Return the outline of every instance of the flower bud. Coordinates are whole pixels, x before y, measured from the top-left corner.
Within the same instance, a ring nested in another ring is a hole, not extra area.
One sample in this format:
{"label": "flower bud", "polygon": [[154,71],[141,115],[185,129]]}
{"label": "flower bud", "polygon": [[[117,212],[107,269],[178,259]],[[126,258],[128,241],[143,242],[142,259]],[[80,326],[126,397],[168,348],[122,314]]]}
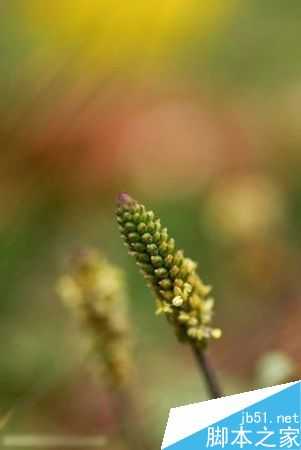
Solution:
{"label": "flower bud", "polygon": [[[218,339],[221,335],[221,330],[210,327],[214,304],[213,299],[208,297],[211,288],[203,283],[196,272],[197,264],[190,259],[185,257],[183,251],[176,248],[174,239],[169,237],[167,229],[163,228],[160,221],[153,212],[148,210],[127,194],[120,194],[118,198],[117,220],[120,227],[122,237],[127,245],[135,250],[133,254],[142,272],[154,291],[158,303],[157,314],[165,314],[168,320],[175,328],[177,336],[182,340],[192,342],[199,345],[204,346],[210,338]],[[143,265],[141,261],[148,261]]]}

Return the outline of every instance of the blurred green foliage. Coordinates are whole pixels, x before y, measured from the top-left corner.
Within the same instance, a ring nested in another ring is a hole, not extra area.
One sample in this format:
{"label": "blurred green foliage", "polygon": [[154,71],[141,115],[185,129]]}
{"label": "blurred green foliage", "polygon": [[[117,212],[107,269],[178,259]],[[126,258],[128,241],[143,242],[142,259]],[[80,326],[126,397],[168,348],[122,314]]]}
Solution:
{"label": "blurred green foliage", "polygon": [[[54,286],[74,250],[88,246],[99,248],[111,261],[124,269],[127,277],[138,370],[141,382],[136,394],[145,404],[150,426],[157,430],[157,441],[162,438],[168,410],[171,406],[206,399],[190,351],[178,344],[164,321],[155,317],[153,299],[121,243],[114,217],[115,197],[119,190],[125,190],[157,212],[187,255],[198,262],[202,278],[214,287],[218,324],[222,325],[224,338],[212,347],[212,355],[227,393],[241,392],[256,386],[256,362],[271,351],[281,352],[294,363],[296,377],[300,377],[300,349],[298,332],[300,328],[301,294],[299,281],[301,209],[300,57],[299,47],[301,11],[297,0],[288,2],[251,0],[224,5],[219,13],[195,12],[195,2],[178,2],[176,9],[139,11],[152,37],[125,19],[130,12],[125,9],[107,28],[106,42],[118,43],[113,52],[108,44],[104,53],[99,52],[103,42],[95,24],[96,12],[90,11],[78,12],[72,30],[71,11],[60,15],[60,6],[55,4],[49,14],[61,22],[51,22],[51,33],[46,18],[39,16],[36,2],[18,0],[1,6],[0,27],[1,70],[0,173],[0,298],[0,413],[12,409],[17,414],[10,419],[26,429],[95,432],[105,429],[114,434],[114,416],[110,415],[110,397],[103,387],[94,383],[86,368],[89,363],[81,357],[79,339],[54,292]],[[232,201],[223,201],[228,191]],[[241,201],[241,192],[249,193]],[[128,37],[125,48],[121,39]]]}

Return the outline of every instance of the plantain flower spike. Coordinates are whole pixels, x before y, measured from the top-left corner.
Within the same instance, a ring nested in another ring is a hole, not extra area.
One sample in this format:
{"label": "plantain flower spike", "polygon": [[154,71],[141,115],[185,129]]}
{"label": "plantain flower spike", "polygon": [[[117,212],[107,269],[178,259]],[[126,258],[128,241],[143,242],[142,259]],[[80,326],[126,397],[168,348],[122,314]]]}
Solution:
{"label": "plantain flower spike", "polygon": [[211,288],[203,283],[196,272],[197,264],[190,259],[185,257],[182,250],[177,250],[174,239],[169,237],[167,229],[162,226],[160,220],[153,212],[146,209],[144,205],[140,204],[125,193],[121,193],[118,197],[117,219],[122,237],[130,253],[135,259],[150,287],[156,296],[157,308],[157,314],[164,314],[173,326],[179,339],[204,348],[210,338],[218,339],[221,335],[221,329],[210,327],[213,314],[214,300],[209,295]]}
{"label": "plantain flower spike", "polygon": [[123,274],[119,269],[111,265],[97,252],[93,250],[86,250],[75,256],[72,261],[70,272],[61,277],[57,286],[58,295],[73,313],[79,324],[85,333],[97,363],[97,367],[101,368],[114,387],[119,387],[128,383],[131,375],[131,368],[130,345]]}

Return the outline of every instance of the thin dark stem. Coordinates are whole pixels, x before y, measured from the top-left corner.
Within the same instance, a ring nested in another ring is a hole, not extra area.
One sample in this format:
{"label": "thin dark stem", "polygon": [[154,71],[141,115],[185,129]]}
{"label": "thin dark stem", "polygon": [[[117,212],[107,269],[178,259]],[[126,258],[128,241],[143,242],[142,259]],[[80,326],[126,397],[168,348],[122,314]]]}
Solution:
{"label": "thin dark stem", "polygon": [[224,396],[218,382],[214,369],[211,366],[208,361],[208,358],[205,351],[197,346],[192,344],[192,348],[198,364],[201,371],[206,380],[208,391],[212,399],[218,398]]}

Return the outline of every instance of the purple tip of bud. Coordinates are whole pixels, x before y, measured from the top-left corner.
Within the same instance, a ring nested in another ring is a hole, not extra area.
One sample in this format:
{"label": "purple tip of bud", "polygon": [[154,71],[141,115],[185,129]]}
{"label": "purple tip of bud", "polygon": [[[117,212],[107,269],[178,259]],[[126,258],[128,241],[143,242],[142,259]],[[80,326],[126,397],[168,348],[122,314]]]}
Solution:
{"label": "purple tip of bud", "polygon": [[117,197],[117,204],[121,206],[131,205],[136,203],[135,200],[126,193],[119,193]]}

